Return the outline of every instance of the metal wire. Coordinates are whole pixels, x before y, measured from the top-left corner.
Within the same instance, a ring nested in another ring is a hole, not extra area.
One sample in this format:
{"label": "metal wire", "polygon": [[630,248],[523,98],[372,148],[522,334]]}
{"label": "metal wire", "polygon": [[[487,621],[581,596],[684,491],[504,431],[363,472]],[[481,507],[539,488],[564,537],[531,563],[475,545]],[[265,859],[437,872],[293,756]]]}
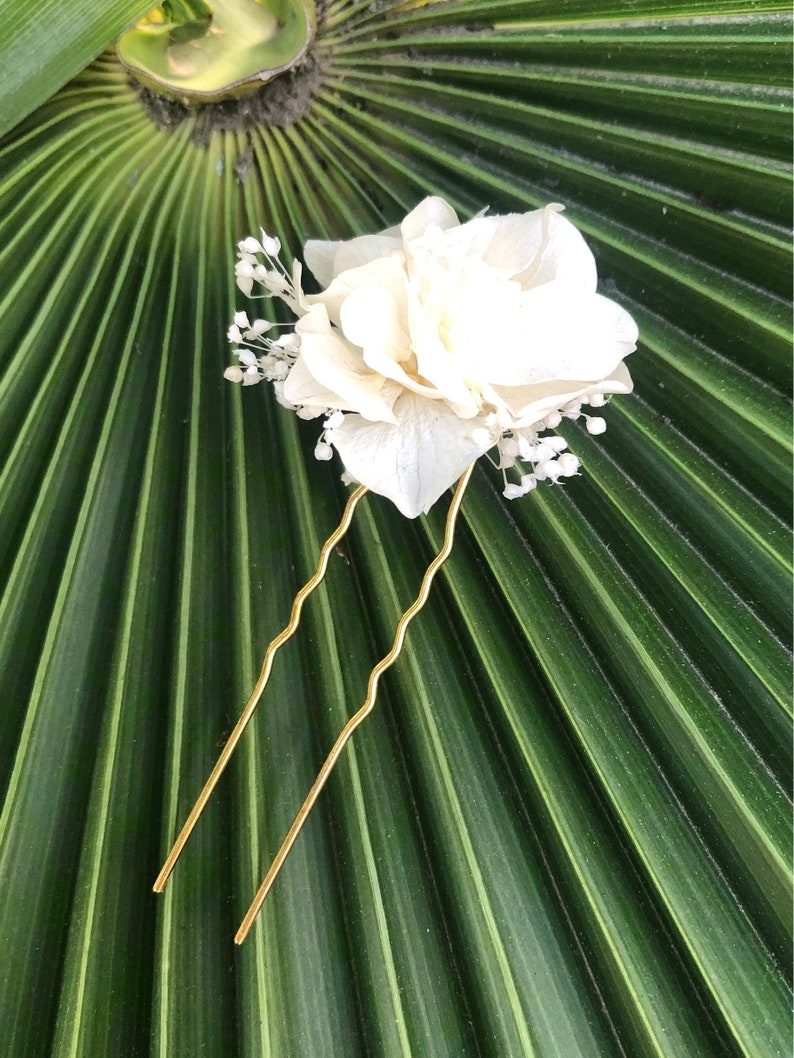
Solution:
{"label": "metal wire", "polygon": [[292,637],[299,625],[303,603],[324,578],[331,552],[348,530],[356,507],[368,490],[365,486],[359,486],[349,498],[339,525],[322,547],[315,573],[296,595],[288,624],[280,634],[270,643],[265,654],[260,675],[247,703],[169,854],[153,886],[155,892],[162,891],[183,849],[221,776],[233,754],[261,698],[269,679],[275,654]]}

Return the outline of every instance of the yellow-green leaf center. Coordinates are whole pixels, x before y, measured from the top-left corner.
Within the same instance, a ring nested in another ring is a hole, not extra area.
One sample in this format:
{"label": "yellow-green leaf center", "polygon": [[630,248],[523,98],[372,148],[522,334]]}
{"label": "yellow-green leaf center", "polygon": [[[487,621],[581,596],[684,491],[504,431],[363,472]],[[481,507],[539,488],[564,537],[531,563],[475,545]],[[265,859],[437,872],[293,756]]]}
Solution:
{"label": "yellow-green leaf center", "polygon": [[117,49],[120,60],[143,83],[158,93],[177,98],[189,106],[250,91],[296,65],[304,55],[314,34],[315,16],[313,0],[194,0],[167,0],[119,38]]}

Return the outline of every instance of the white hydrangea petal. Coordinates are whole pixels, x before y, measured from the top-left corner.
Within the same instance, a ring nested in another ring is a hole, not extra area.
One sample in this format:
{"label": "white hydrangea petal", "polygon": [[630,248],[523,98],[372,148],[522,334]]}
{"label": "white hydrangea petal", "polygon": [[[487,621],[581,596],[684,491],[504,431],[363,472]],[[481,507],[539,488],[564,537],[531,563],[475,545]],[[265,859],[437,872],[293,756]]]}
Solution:
{"label": "white hydrangea petal", "polygon": [[527,213],[477,217],[458,228],[446,231],[437,248],[437,252],[452,260],[474,259],[481,261],[489,268],[510,277],[521,274],[534,266],[550,234],[550,226],[546,219],[547,213],[562,209],[561,205],[548,207]]}
{"label": "white hydrangea petal", "polygon": [[602,394],[629,394],[634,390],[633,381],[625,364],[620,362],[607,378],[601,380],[594,386],[591,385],[589,392],[598,392]]}
{"label": "white hydrangea petal", "polygon": [[522,275],[535,265],[550,235],[549,214],[564,207],[555,205],[523,214],[510,214],[488,218],[491,237],[487,248],[483,254],[483,258],[488,265],[494,268],[507,270],[511,276]]}
{"label": "white hydrangea petal", "polygon": [[449,283],[447,271],[434,265],[417,269],[411,279],[412,296],[409,302],[410,326],[420,372],[447,395],[453,379],[474,388],[490,380],[490,366],[494,357],[504,359],[512,365],[517,357],[517,342],[521,342],[526,324],[522,314],[522,289],[504,273],[490,268],[478,259],[464,261],[454,283]]}
{"label": "white hydrangea petal", "polygon": [[[365,286],[354,289],[341,305],[340,320],[343,333],[348,340],[363,350],[364,360],[369,363],[368,351],[377,347],[380,355],[375,354],[379,364],[386,362],[400,364],[412,360],[410,337],[407,330],[407,285],[403,274],[393,289],[382,286]],[[405,374],[401,371],[400,378]]]}
{"label": "white hydrangea petal", "polygon": [[[459,351],[451,351],[442,339],[436,319],[425,311],[425,307],[414,298],[409,302],[409,323],[412,343],[416,356],[418,374],[431,383],[437,394],[442,395],[453,407],[459,415],[468,418],[479,413],[479,396],[471,390],[466,378],[474,377],[466,370],[467,364],[455,354]],[[484,356],[488,355],[487,350],[482,350]]]}
{"label": "white hydrangea petal", "polygon": [[334,279],[327,289],[317,295],[308,296],[306,300],[308,305],[320,305],[324,307],[331,321],[337,325],[341,325],[341,306],[352,292],[360,287],[381,287],[393,293],[395,297],[401,298],[405,296],[407,280],[401,257],[385,257],[374,260],[367,264],[341,272]]}
{"label": "white hydrangea petal", "polygon": [[634,384],[625,365],[621,362],[610,375],[596,384],[585,380],[564,380],[520,387],[494,387],[494,396],[505,404],[514,418],[517,427],[529,426],[546,418],[548,427],[553,428],[552,423],[558,424],[559,418],[547,419],[550,414],[576,400],[580,400],[595,389],[603,393],[631,393]]}
{"label": "white hydrangea petal", "polygon": [[309,240],[305,245],[303,254],[306,265],[322,288],[326,288],[330,285],[334,277],[334,261],[338,250],[342,243],[338,241]]}
{"label": "white hydrangea petal", "polygon": [[300,356],[293,366],[283,384],[285,398],[291,405],[317,409],[317,415],[329,407],[337,407],[341,405],[342,398],[336,393],[323,386],[314,376]]}
{"label": "white hydrangea petal", "polygon": [[[357,412],[369,420],[394,421],[392,409],[396,393],[386,386],[384,377],[364,365],[360,352],[334,333],[323,334],[309,333],[302,335],[300,357],[295,366],[302,364],[302,370],[294,380],[295,367],[287,379],[284,392],[287,399],[296,404],[309,402],[298,398],[297,381],[301,382],[304,392],[309,391],[304,372],[311,375],[322,391],[335,394],[335,399],[324,406]],[[317,396],[310,403],[316,406]]]}
{"label": "white hydrangea petal", "polygon": [[455,211],[446,201],[437,196],[430,196],[425,199],[412,211],[408,214],[400,226],[401,235],[404,242],[407,243],[422,236],[431,227],[445,230],[459,226],[459,220]]}
{"label": "white hydrangea petal", "polygon": [[348,241],[326,242],[313,239],[306,243],[304,250],[304,258],[309,269],[323,288],[327,288],[337,276],[346,271],[364,266],[378,259],[400,251],[402,244],[398,228],[392,228],[380,234],[362,236]]}
{"label": "white hydrangea petal", "polygon": [[522,305],[512,312],[504,311],[493,321],[493,353],[488,357],[487,380],[494,385],[513,386],[560,380],[601,379],[610,374],[621,360],[636,348],[637,327],[627,312],[610,299],[595,294],[575,296],[566,283],[557,282],[527,291],[522,296]]}
{"label": "white hydrangea petal", "polygon": [[541,210],[545,231],[539,255],[516,278],[527,289],[562,279],[572,287],[577,287],[586,292],[594,293],[597,283],[597,272],[595,260],[592,253],[580,231],[560,211],[562,207],[554,205]]}
{"label": "white hydrangea petal", "polygon": [[[428,342],[434,340],[438,346],[438,359],[443,362],[432,378],[421,379],[427,374],[417,358],[421,344],[415,332],[409,337],[404,328],[404,304],[388,290],[378,287],[363,287],[354,291],[345,300],[341,308],[342,327],[347,338],[362,349],[364,362],[373,370],[417,394],[434,399],[443,397],[459,416],[469,418],[477,414],[479,407],[460,374],[439,342],[436,331],[431,325],[428,329]],[[427,366],[429,357],[425,357],[423,364]],[[416,357],[411,348],[418,350]]]}
{"label": "white hydrangea petal", "polygon": [[469,465],[490,447],[490,439],[485,440],[481,430],[483,423],[462,420],[440,401],[430,401],[411,393],[403,393],[393,407],[398,420],[394,424],[369,422],[357,415],[346,415],[342,425],[328,436],[339,453],[348,472],[374,492],[390,498],[406,517],[413,518],[428,511],[445,490],[451,487]]}
{"label": "white hydrangea petal", "polygon": [[360,268],[380,259],[389,257],[394,254],[400,254],[402,249],[402,242],[398,234],[383,234],[363,236],[340,245],[334,260],[334,277],[338,276],[347,271]]}

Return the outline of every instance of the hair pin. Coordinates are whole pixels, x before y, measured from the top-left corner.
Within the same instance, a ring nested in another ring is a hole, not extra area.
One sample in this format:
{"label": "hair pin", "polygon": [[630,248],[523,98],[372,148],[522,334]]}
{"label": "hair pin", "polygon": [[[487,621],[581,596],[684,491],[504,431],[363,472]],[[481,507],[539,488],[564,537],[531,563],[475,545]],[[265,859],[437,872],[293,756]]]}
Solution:
{"label": "hair pin", "polygon": [[303,258],[323,290],[310,296],[302,289],[302,265],[296,260],[289,271],[280,259],[280,241],[264,232],[240,242],[235,274],[238,287],[247,297],[279,297],[298,317],[293,329],[269,338],[277,324],[237,311],[227,334],[238,362],[224,376],[245,386],[265,380],[273,384],[277,400],[302,418],[323,420],[314,456],[323,461],[341,455],[345,484],[356,484],[340,522],[321,549],[316,571],[295,597],[288,625],[267,647],[259,680],[154,883],[161,892],[263,695],[277,651],[297,631],[304,602],[324,578],[331,552],[347,531],[358,503],[368,491],[387,497],[410,519],[426,512],[456,482],[441,549],[426,570],[416,600],[400,617],[391,650],[371,669],[365,701],[340,732],[267,873],[234,939],[243,942],[326,782],[353,733],[374,709],[380,677],[400,656],[408,625],[427,602],[433,578],[452,552],[457,517],[477,458],[485,454],[503,475],[503,495],[512,500],[531,492],[541,480],[556,483],[578,474],[581,463],[555,431],[563,420],[584,417],[589,434],[604,432],[606,421],[581,409],[602,407],[610,394],[631,392],[632,381],[622,359],[636,348],[637,328],[630,314],[596,291],[596,263],[580,232],[561,215],[563,207],[555,204],[529,213],[476,217],[463,225],[445,200],[430,196],[409,213],[399,226],[344,242],[307,242]]}

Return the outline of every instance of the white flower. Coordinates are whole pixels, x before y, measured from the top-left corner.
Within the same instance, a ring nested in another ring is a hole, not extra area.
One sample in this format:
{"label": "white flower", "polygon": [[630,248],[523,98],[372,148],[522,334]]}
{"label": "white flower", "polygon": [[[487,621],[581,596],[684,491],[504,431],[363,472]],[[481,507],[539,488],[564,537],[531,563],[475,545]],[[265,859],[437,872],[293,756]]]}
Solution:
{"label": "white flower", "polygon": [[[340,243],[308,242],[305,261],[324,289],[311,297],[301,290],[299,265],[289,274],[262,237],[269,272],[262,269],[249,239],[240,244],[237,283],[246,293],[259,281],[271,295],[281,297],[299,317],[292,344],[256,338],[284,369],[278,398],[290,407],[328,415],[317,449],[318,458],[329,458],[329,445],[339,452],[349,476],[391,499],[408,518],[425,512],[474,460],[496,445],[503,474],[522,460],[534,469],[504,491],[511,498],[527,493],[541,480],[554,481],[578,473],[579,459],[563,452],[565,440],[546,434],[566,418],[579,418],[583,403],[601,407],[607,394],[631,392],[632,382],[622,360],[636,347],[637,327],[627,312],[596,292],[596,264],[579,231],[562,216],[558,204],[525,214],[477,217],[462,226],[452,208],[440,198],[426,198],[397,228]],[[603,419],[588,418],[590,433],[601,433]]]}

